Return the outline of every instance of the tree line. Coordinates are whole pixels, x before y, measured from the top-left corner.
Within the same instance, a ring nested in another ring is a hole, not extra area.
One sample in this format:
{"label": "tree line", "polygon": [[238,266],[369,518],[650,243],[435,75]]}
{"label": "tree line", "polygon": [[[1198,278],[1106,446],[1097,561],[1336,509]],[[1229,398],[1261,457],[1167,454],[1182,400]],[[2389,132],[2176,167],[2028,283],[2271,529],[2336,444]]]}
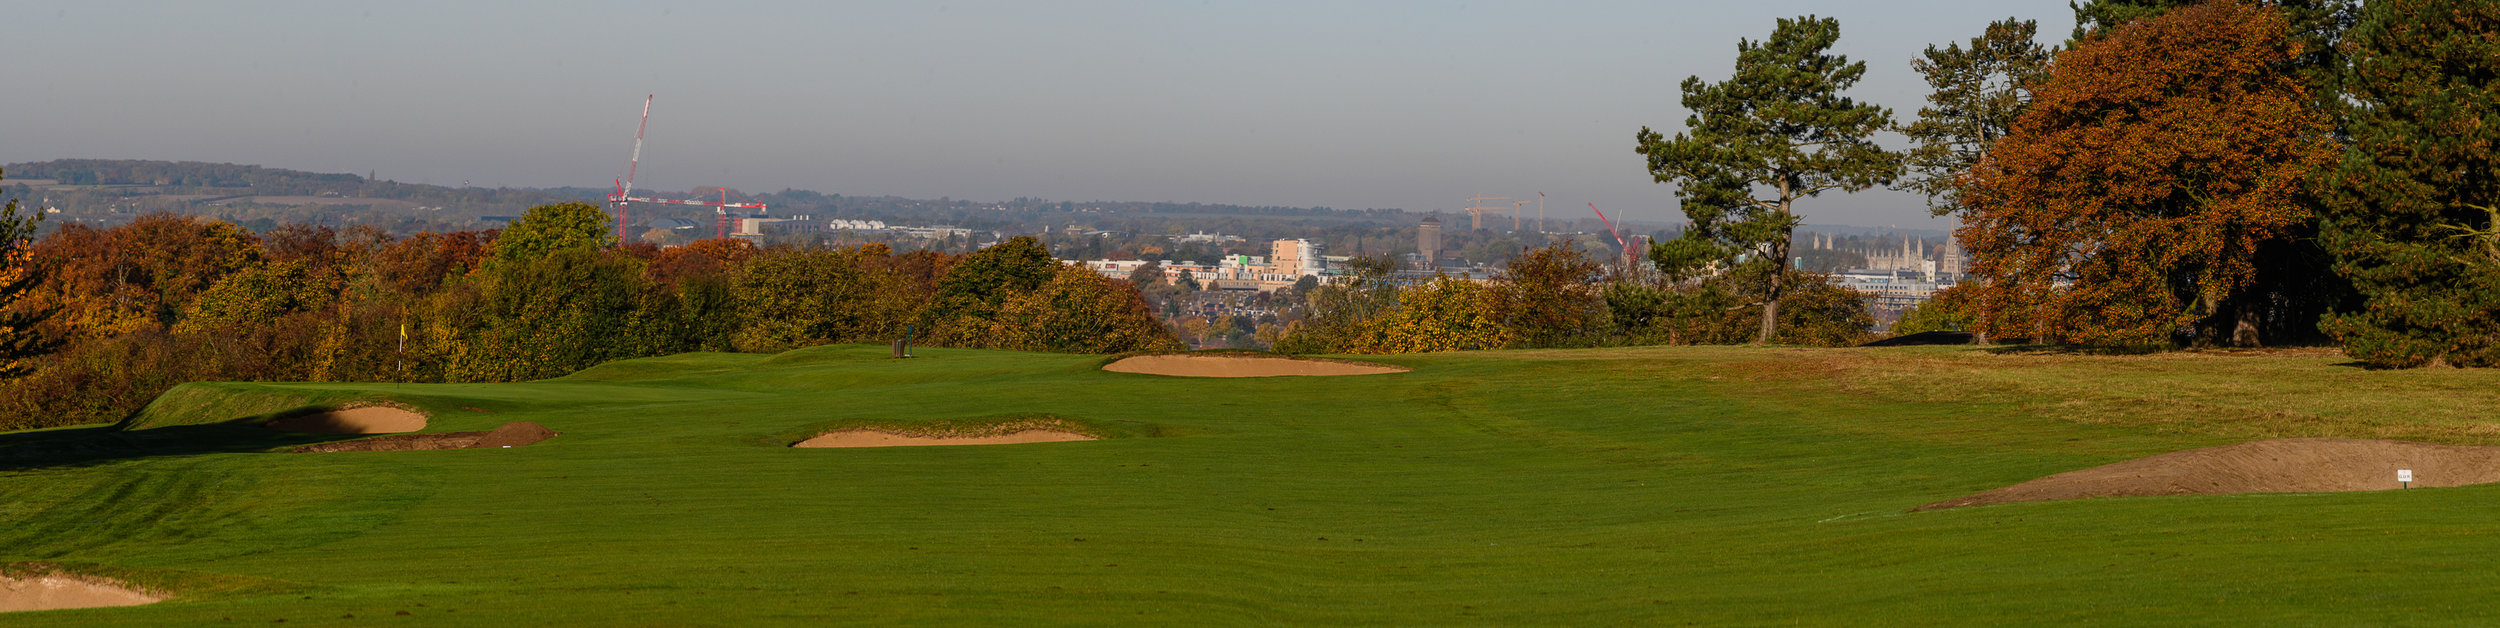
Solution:
{"label": "tree line", "polygon": [[503,382],[556,377],[609,360],[693,351],[773,352],[820,344],[890,340],[910,334],[929,345],[1099,353],[1180,348],[1132,287],[1059,262],[1031,238],[1016,238],[967,254],[893,251],[880,245],[835,248],[757,247],[742,240],[710,240],[668,249],[614,241],[607,216],[595,205],[572,203],[534,207],[507,229],[393,236],[374,229],[295,225],[258,235],[223,222],[160,213],[108,230],[69,224],[32,240],[34,221],[11,204],[4,217],[9,273],[0,275],[0,344],[16,377],[0,388],[0,429],[115,421],[177,383],[210,380],[439,382]]}
{"label": "tree line", "polygon": [[[1485,283],[1438,275],[1427,278],[1402,277],[1392,257],[1354,259],[1342,281],[1310,290],[1307,315],[1292,322],[1273,346],[1283,353],[1399,353],[1512,348],[1549,348],[1673,344],[1727,344],[1743,342],[1757,331],[1759,303],[1776,301],[1782,326],[1773,341],[1785,344],[1843,347],[1865,341],[1871,326],[1870,295],[1830,284],[1825,275],[1767,265],[1746,265],[1735,272],[1663,274],[1640,268],[1608,268],[1571,240],[1561,240],[1516,254],[1498,277]],[[1774,296],[1763,292],[1765,272],[1785,272],[1788,289]]]}
{"label": "tree line", "polygon": [[[1675,184],[1693,229],[1651,248],[1650,259],[1671,274],[1706,269],[1757,273],[1758,342],[1775,339],[1787,273],[1743,269],[1789,266],[1799,202],[1827,191],[1855,191],[1882,185],[1926,194],[1936,214],[1957,216],[1974,276],[1907,317],[1917,327],[1960,327],[2003,341],[2100,345],[2242,346],[2331,341],[2365,364],[2396,367],[2500,365],[2500,197],[2500,82],[2500,4],[2476,0],[2101,0],[2076,3],[2078,29],[2062,47],[2042,47],[2032,21],[2008,18],[1967,42],[1929,49],[1912,63],[1935,90],[1914,120],[1898,124],[1889,110],[1845,97],[1866,66],[1829,53],[1840,27],[1829,18],[1782,19],[1768,40],[1740,42],[1735,74],[1716,84],[1694,77],[1683,83],[1686,129],[1671,138],[1644,128],[1634,138],[1656,181]],[[1917,142],[1906,152],[1885,151],[1870,139],[1890,129]]]}

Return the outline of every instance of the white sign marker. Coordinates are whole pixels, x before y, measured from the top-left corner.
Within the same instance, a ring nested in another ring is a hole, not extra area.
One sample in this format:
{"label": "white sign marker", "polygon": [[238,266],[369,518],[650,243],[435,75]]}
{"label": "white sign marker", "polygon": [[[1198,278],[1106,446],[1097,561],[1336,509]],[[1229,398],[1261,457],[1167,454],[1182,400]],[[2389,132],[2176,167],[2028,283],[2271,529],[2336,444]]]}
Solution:
{"label": "white sign marker", "polygon": [[2409,488],[2409,482],[2413,480],[2413,474],[2411,469],[2399,469],[2397,472],[2397,479],[2407,488]]}

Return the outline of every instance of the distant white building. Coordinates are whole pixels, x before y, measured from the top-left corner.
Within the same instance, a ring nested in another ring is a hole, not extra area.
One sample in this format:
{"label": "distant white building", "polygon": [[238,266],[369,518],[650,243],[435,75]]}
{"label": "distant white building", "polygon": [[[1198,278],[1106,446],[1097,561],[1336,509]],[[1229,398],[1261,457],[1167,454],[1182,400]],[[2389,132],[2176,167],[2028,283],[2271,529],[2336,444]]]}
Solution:
{"label": "distant white building", "polygon": [[933,227],[893,227],[891,231],[907,235],[929,239],[937,239],[955,237],[969,237],[974,232],[970,229],[947,226],[935,226]]}
{"label": "distant white building", "polygon": [[765,230],[766,225],[790,222],[795,219],[783,218],[773,218],[760,215],[733,215],[728,216],[730,230],[729,237],[751,239],[760,238],[766,235]]}
{"label": "distant white building", "polygon": [[684,230],[688,231],[702,229],[712,225],[684,218],[663,217],[650,220],[646,225],[648,228],[672,230]]}
{"label": "distant white building", "polygon": [[1127,279],[1139,268],[1152,262],[1145,260],[1061,260],[1065,263],[1080,266],[1108,278]]}
{"label": "distant white building", "polygon": [[1940,248],[1928,249],[1923,239],[1905,238],[1897,250],[1889,248],[1853,248],[1843,246],[1830,234],[1815,233],[1808,237],[1811,250],[1833,250],[1856,254],[1866,259],[1866,263],[1860,269],[1882,271],[1911,271],[1948,277],[1957,277],[1967,272],[1969,260],[1953,238],[1948,237]]}
{"label": "distant white building", "polygon": [[1106,277],[1126,279],[1139,268],[1151,263],[1159,263],[1164,282],[1177,281],[1184,270],[1203,287],[1211,289],[1272,291],[1290,287],[1306,276],[1320,277],[1323,282],[1329,280],[1327,256],[1321,255],[1320,246],[1307,240],[1273,240],[1270,256],[1231,255],[1223,257],[1213,264],[1164,261],[1150,262],[1143,260],[1063,260],[1064,263],[1082,266]]}
{"label": "distant white building", "polygon": [[1859,254],[1868,261],[1863,268],[1851,269],[1830,276],[1833,284],[1874,295],[1871,311],[1880,324],[1888,324],[1905,311],[1927,300],[1937,292],[1955,286],[1969,269],[1970,261],[1954,240],[1948,237],[1942,246],[1930,250],[1921,239],[1905,238],[1898,249],[1852,249],[1843,247],[1828,234],[1814,234],[1809,245],[1816,250],[1839,250]]}
{"label": "distant white building", "polygon": [[1955,286],[1957,279],[1941,277],[1935,273],[1906,270],[1886,270],[1856,269],[1833,275],[1831,281],[1836,285],[1874,295],[1871,312],[1882,325],[1898,319],[1901,313],[1926,301],[1937,292]]}
{"label": "distant white building", "polygon": [[1244,239],[1240,237],[1220,234],[1193,233],[1188,235],[1174,236],[1175,241],[1181,243],[1208,243],[1219,244],[1229,242],[1240,242]]}

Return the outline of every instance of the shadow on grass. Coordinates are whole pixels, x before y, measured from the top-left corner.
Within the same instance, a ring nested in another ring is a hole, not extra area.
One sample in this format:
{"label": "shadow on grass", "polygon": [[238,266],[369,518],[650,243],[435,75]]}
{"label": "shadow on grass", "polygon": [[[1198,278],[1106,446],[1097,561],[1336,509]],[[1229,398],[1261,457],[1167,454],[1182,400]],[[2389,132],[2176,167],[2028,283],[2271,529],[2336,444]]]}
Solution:
{"label": "shadow on grass", "polygon": [[2006,345],[1983,349],[1989,353],[1999,355],[2090,355],[2101,356],[2124,355],[2146,355],[2171,352],[2176,349],[2163,346],[2089,346],[2067,345]]}
{"label": "shadow on grass", "polygon": [[1970,332],[1954,331],[1928,331],[1892,337],[1857,345],[1861,347],[1929,346],[1934,345],[1966,345],[1975,343],[1976,335]]}
{"label": "shadow on grass", "polygon": [[[2306,358],[2341,357],[2341,346],[2333,345],[2288,343],[2276,345],[2243,347],[2221,346],[2183,346],[2156,344],[2152,345],[2118,346],[2048,345],[2002,345],[1985,348],[1986,352],[1999,355],[2019,355],[2122,356],[2165,354],[2230,357],[2297,357]],[[2351,367],[2368,367],[2358,362],[2343,362],[2335,365]]]}
{"label": "shadow on grass", "polygon": [[265,452],[278,448],[359,437],[363,435],[319,435],[272,431],[251,425],[212,424],[162,427],[142,430],[125,431],[106,425],[0,434],[0,471],[87,466],[131,459],[223,453]]}
{"label": "shadow on grass", "polygon": [[2444,365],[2423,365],[2410,367],[2371,363],[2358,360],[2348,360],[2330,364],[2330,366],[2370,371],[2401,371],[2411,369],[2429,369],[2435,366],[2446,366]]}

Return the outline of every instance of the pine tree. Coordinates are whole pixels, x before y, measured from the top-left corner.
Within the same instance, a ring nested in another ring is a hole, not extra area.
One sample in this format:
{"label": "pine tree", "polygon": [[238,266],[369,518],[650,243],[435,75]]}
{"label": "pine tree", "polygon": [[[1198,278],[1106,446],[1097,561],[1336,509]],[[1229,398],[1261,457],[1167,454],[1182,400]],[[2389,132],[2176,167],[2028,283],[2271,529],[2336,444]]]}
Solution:
{"label": "pine tree", "polygon": [[[1892,125],[1891,111],[1839,95],[1862,78],[1866,65],[1828,52],[1840,34],[1837,19],[1809,17],[1780,20],[1769,40],[1739,40],[1735,73],[1726,81],[1709,85],[1696,76],[1682,82],[1682,105],[1691,112],[1684,131],[1670,140],[1644,126],[1635,136],[1656,182],[1678,184],[1684,212],[1692,223],[1681,239],[1653,247],[1652,258],[1667,266],[1702,261],[1694,253],[1708,249],[1725,261],[1764,265],[1776,272],[1765,272],[1759,343],[1770,343],[1777,335],[1779,303],[1792,274],[1787,269],[1793,229],[1800,223],[1794,201],[1834,190],[1855,191],[1889,183],[1903,172],[1902,156],[1877,146],[1870,138]],[[1671,276],[1689,273],[1691,268],[1664,268]]]}
{"label": "pine tree", "polygon": [[2483,0],[2376,0],[2367,5],[2361,25],[2350,34],[2352,61],[2343,80],[2351,106],[2345,118],[2352,145],[2329,180],[2323,238],[2337,259],[2337,269],[2365,298],[2365,306],[2329,316],[2323,326],[2341,341],[2347,354],[2373,366],[2412,367],[2439,361],[2455,366],[2500,366],[2500,209],[2500,97],[2500,6]]}
{"label": "pine tree", "polygon": [[1901,127],[1900,132],[1919,144],[1906,154],[1911,175],[1895,187],[1928,196],[1932,213],[1943,216],[1962,209],[1957,189],[1998,138],[2004,138],[2029,101],[2028,85],[2046,73],[2053,51],[2036,44],[2036,21],[2007,19],[1989,24],[1983,36],[1971,39],[1967,50],[1957,43],[1942,49],[1931,46],[1911,64],[1931,85],[1930,106],[1920,109],[1918,121]]}

